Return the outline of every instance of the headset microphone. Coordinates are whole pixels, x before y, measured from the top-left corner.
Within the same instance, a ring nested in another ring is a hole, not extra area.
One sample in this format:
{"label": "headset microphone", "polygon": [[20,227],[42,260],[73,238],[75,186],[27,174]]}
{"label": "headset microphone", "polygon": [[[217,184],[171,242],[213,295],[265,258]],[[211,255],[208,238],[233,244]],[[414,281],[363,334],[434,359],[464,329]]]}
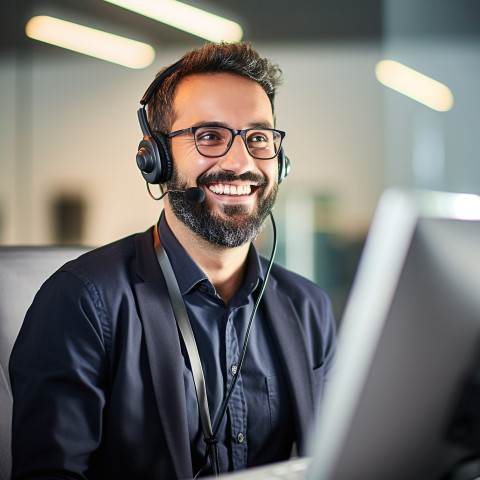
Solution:
{"label": "headset microphone", "polygon": [[185,191],[185,196],[187,200],[193,203],[200,203],[204,201],[205,199],[205,194],[204,190],[198,187],[191,187]]}
{"label": "headset microphone", "polygon": [[[202,203],[205,199],[205,192],[201,188],[197,187],[191,187],[184,191],[178,190],[167,190],[159,197],[155,197],[149,192],[151,196],[154,200],[160,200],[168,194],[176,193],[179,194],[184,194],[187,200],[193,203]],[[148,189],[148,183],[147,186]]]}

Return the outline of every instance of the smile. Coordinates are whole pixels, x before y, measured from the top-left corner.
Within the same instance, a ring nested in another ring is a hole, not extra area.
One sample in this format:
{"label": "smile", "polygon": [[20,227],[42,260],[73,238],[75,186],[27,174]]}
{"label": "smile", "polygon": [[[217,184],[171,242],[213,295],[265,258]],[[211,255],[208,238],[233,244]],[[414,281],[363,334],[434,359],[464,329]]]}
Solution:
{"label": "smile", "polygon": [[250,185],[236,185],[228,184],[216,183],[214,184],[209,184],[207,187],[210,191],[216,194],[223,195],[235,195],[239,196],[246,195],[250,195],[252,191],[252,187],[257,190],[258,187]]}

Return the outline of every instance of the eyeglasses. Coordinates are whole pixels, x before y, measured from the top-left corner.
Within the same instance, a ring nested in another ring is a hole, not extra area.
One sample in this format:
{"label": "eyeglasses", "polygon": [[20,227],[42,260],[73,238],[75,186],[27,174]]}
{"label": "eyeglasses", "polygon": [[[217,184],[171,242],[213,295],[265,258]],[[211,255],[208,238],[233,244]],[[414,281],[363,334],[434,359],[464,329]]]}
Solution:
{"label": "eyeglasses", "polygon": [[220,157],[226,154],[230,148],[236,135],[240,135],[250,155],[257,159],[266,160],[275,158],[279,152],[285,132],[277,130],[265,128],[252,128],[241,130],[237,130],[219,126],[197,126],[172,132],[166,136],[170,138],[189,132],[193,134],[197,151],[203,156],[212,158],[216,157]]}

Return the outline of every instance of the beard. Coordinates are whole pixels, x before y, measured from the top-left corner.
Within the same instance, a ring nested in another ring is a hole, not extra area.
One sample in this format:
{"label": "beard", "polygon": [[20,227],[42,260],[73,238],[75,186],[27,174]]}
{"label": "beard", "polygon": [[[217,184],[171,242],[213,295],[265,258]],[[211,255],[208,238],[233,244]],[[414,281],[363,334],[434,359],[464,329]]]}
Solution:
{"label": "beard", "polygon": [[[211,183],[225,183],[237,180],[250,181],[258,186],[257,193],[257,204],[253,212],[248,212],[246,206],[240,205],[221,205],[223,215],[214,212],[212,208],[206,201],[199,203],[194,203],[187,200],[185,194],[170,195],[168,200],[175,216],[194,232],[213,245],[229,248],[237,247],[250,242],[258,236],[266,219],[274,205],[278,190],[278,183],[275,183],[270,192],[266,192],[267,182],[265,177],[260,175],[249,172],[239,175],[225,172],[210,175],[202,174],[197,181],[197,187]],[[171,180],[166,183],[168,190],[187,190],[189,187],[186,179],[182,177],[174,166]]]}

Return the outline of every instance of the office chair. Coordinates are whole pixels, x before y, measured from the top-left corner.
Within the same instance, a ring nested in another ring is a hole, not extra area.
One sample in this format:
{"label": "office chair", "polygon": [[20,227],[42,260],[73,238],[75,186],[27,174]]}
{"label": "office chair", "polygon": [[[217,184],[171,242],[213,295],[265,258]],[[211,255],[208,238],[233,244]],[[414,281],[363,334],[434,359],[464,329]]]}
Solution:
{"label": "office chair", "polygon": [[0,247],[0,479],[10,479],[11,463],[11,430],[12,408],[13,404],[8,372],[8,364],[11,351],[27,310],[32,302],[35,295],[42,284],[52,273],[69,260],[74,259],[88,249],[77,247]]}

